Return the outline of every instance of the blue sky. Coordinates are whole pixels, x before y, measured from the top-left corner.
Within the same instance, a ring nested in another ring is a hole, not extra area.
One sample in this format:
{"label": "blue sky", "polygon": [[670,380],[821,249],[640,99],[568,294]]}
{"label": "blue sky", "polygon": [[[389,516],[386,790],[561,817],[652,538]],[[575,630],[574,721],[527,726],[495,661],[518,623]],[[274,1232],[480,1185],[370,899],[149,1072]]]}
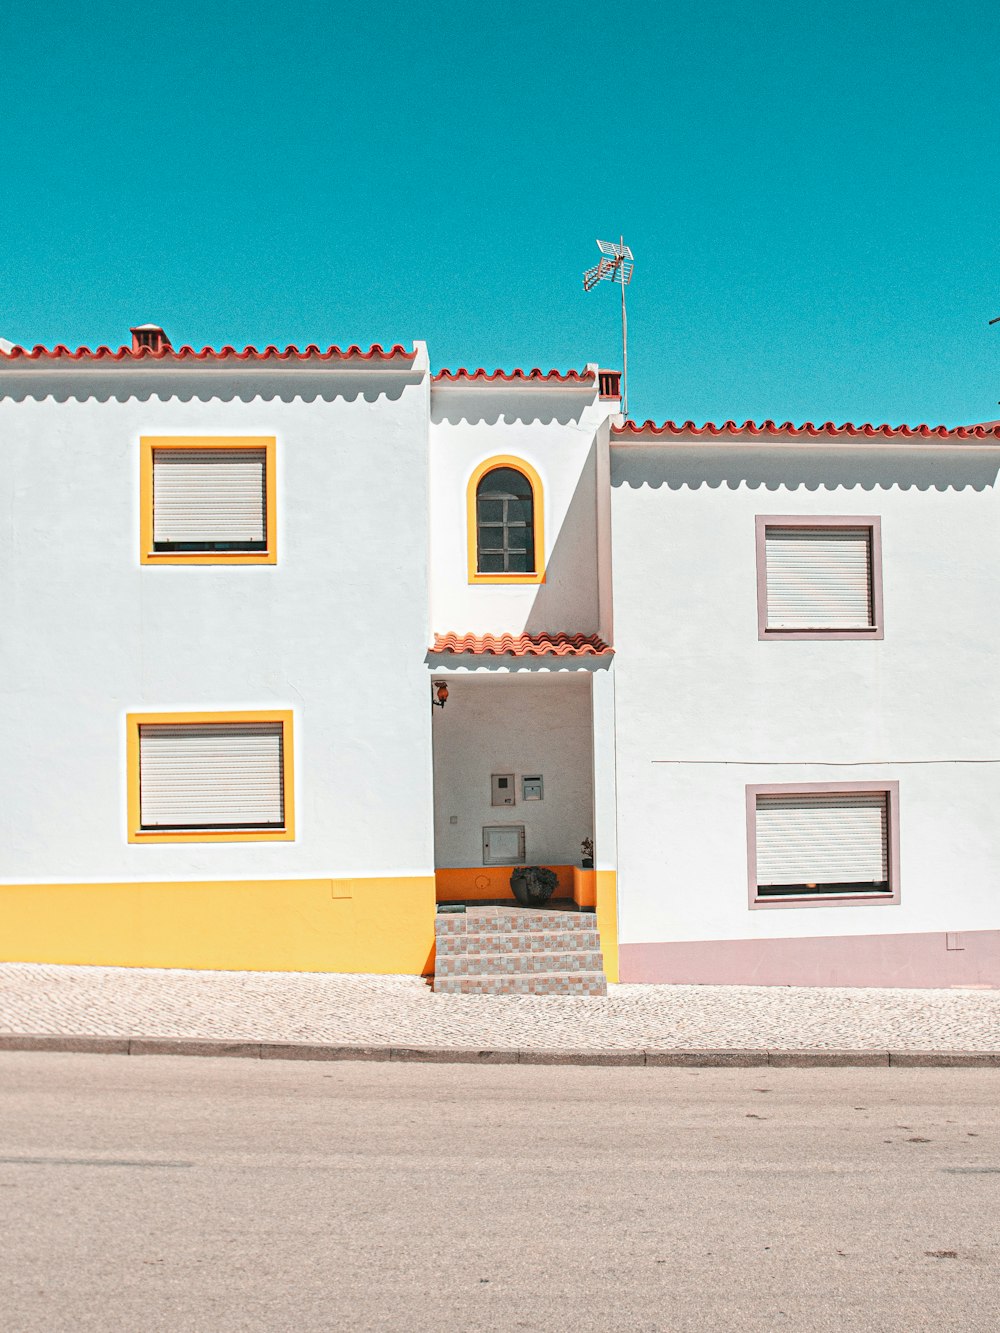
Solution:
{"label": "blue sky", "polygon": [[433,367],[621,364],[617,293],[607,286],[584,296],[580,273],[598,259],[595,237],[625,235],[638,260],[630,301],[630,407],[636,417],[965,422],[1000,417],[1000,309],[1000,7],[992,0],[836,0],[622,4],[450,5],[258,4],[85,5],[8,6],[0,20],[0,106],[2,113],[0,335],[20,343],[121,344],[134,321],[161,322],[177,345],[429,341]]}

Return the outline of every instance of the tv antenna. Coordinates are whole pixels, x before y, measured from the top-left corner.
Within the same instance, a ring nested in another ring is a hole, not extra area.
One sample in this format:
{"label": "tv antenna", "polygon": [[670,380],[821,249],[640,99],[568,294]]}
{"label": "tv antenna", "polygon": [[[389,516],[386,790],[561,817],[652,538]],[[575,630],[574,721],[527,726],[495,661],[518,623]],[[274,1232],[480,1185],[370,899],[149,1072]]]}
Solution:
{"label": "tv antenna", "polygon": [[621,285],[621,306],[623,353],[623,387],[622,402],[623,414],[628,415],[627,383],[627,324],[625,288],[631,281],[634,265],[633,253],[621,236],[618,243],[596,240],[602,256],[598,264],[584,273],[583,282],[585,292],[590,292],[599,282],[608,281]]}

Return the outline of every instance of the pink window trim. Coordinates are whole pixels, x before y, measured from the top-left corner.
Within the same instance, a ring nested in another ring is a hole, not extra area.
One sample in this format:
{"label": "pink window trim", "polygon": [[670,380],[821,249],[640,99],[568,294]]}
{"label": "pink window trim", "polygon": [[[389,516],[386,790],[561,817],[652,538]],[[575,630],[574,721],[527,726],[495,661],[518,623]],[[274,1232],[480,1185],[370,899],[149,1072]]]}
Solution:
{"label": "pink window trim", "polygon": [[[756,561],[759,640],[882,640],[884,636],[882,585],[882,552],[880,517],[868,515],[757,515],[756,520]],[[873,625],[867,628],[845,629],[822,628],[787,630],[767,627],[766,540],[767,527],[798,528],[870,528],[871,576]]]}
{"label": "pink window trim", "polygon": [[[799,907],[874,906],[898,905],[900,901],[899,781],[877,782],[817,783],[746,785],[748,890],[750,909],[783,909]],[[856,894],[769,898],[763,899],[758,896],[757,875],[756,817],[758,795],[793,795],[802,793],[836,794],[859,793],[883,793],[887,796],[889,893],[878,897]]]}

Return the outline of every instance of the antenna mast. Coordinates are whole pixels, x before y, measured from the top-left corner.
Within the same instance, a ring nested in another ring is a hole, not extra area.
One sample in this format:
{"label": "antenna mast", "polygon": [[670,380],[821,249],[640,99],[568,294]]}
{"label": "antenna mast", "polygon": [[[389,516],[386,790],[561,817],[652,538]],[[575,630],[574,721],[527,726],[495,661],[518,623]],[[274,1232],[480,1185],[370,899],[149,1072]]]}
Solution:
{"label": "antenna mast", "polygon": [[588,292],[604,280],[621,286],[621,303],[623,358],[623,386],[622,401],[623,413],[627,416],[628,408],[627,318],[625,288],[631,281],[634,265],[633,254],[621,235],[618,243],[597,240],[602,256],[598,265],[585,271],[583,278],[584,290]]}

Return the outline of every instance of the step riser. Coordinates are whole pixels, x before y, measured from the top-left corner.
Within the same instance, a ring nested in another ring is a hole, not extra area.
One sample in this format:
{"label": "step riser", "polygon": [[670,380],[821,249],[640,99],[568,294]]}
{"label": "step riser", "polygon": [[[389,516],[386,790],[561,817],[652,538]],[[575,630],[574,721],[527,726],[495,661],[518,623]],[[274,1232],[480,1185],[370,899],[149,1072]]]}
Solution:
{"label": "step riser", "polygon": [[483,909],[469,909],[464,913],[440,914],[435,917],[436,933],[454,933],[546,929],[597,929],[596,915],[592,913],[574,913],[557,911],[504,909],[499,910]]}
{"label": "step riser", "polygon": [[577,996],[594,998],[607,996],[607,984],[603,975],[589,974],[571,976],[550,974],[531,977],[505,977],[485,976],[463,977],[444,977],[435,980],[434,993],[457,995],[536,995]]}
{"label": "step riser", "polygon": [[436,941],[437,957],[460,955],[480,955],[498,953],[516,953],[597,950],[600,946],[599,937],[596,931],[559,932],[546,931],[535,933],[515,932],[508,935],[495,933],[439,936]]}
{"label": "step riser", "polygon": [[466,955],[439,958],[436,962],[436,976],[510,975],[531,977],[548,973],[574,973],[591,972],[603,975],[603,959],[600,952],[589,951],[574,953],[557,953]]}

